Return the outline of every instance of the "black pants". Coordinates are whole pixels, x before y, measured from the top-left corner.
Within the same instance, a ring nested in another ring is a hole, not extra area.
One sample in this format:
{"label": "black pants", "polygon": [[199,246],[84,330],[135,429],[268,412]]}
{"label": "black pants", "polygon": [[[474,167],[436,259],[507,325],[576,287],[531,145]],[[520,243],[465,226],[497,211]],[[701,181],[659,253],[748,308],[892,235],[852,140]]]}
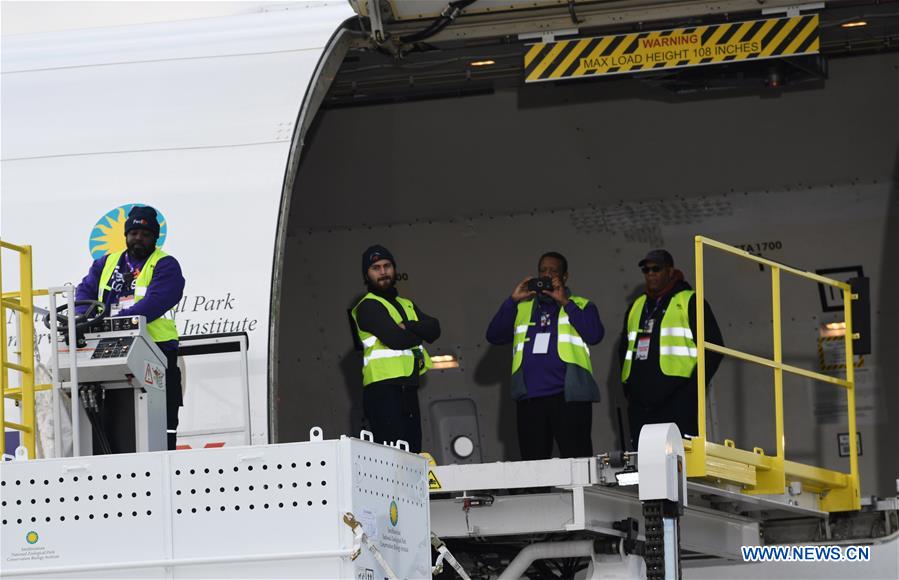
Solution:
{"label": "black pants", "polygon": [[592,402],[565,402],[564,393],[552,396],[518,400],[517,405],[517,423],[521,460],[535,460],[552,458],[553,442],[557,443],[561,458],[588,457],[593,455],[591,432],[592,428]]}
{"label": "black pants", "polygon": [[169,450],[174,450],[176,447],[179,408],[183,405],[182,380],[181,371],[177,364],[177,350],[171,351],[163,351],[167,358],[166,379],[167,441]]}
{"label": "black pants", "polygon": [[636,451],[639,439],[640,431],[644,425],[658,423],[676,423],[682,436],[698,434],[698,417],[697,394],[695,385],[685,385],[666,400],[662,405],[649,407],[630,402],[628,406],[628,415],[630,428],[632,449]]}
{"label": "black pants", "polygon": [[414,453],[420,453],[422,444],[421,418],[417,390],[417,386],[372,383],[363,389],[363,410],[376,442],[394,442],[401,439],[409,443],[409,450]]}

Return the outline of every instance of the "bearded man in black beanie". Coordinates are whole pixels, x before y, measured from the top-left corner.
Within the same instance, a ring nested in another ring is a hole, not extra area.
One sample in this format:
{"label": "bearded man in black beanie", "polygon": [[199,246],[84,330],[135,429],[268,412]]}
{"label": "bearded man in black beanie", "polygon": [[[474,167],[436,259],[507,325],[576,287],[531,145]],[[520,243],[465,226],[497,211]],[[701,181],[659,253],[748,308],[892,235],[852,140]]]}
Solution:
{"label": "bearded man in black beanie", "polygon": [[363,347],[363,410],[376,441],[391,442],[403,440],[409,443],[410,451],[417,453],[421,451],[421,423],[418,397],[419,377],[433,365],[422,341],[432,343],[440,337],[440,328],[438,320],[426,314],[410,300],[399,296],[396,287],[396,262],[391,252],[381,245],[373,245],[362,254],[362,275],[369,292],[353,307],[352,314],[359,340]]}
{"label": "bearded man in black beanie", "polygon": [[[174,320],[163,316],[182,299],[185,282],[178,261],[155,246],[160,232],[156,209],[148,206],[134,206],[129,212],[124,228],[127,249],[105,255],[94,261],[87,275],[76,288],[76,300],[98,300],[104,303],[110,316],[144,316],[147,321],[147,331],[167,358],[166,379],[167,437],[169,450],[175,449],[179,407],[183,404],[180,368],[176,365],[179,339]],[[126,452],[134,450],[121,448],[116,440],[110,441],[113,452]]]}

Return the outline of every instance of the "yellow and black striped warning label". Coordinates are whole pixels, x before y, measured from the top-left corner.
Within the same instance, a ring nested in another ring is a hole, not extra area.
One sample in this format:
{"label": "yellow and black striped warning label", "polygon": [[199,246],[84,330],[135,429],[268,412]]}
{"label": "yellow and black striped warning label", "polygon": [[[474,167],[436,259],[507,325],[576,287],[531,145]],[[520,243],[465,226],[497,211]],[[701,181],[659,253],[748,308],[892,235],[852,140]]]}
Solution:
{"label": "yellow and black striped warning label", "polygon": [[[845,337],[841,336],[827,336],[818,338],[818,349],[819,365],[821,370],[826,372],[841,371],[846,369]],[[855,361],[854,368],[861,368],[864,364],[864,357],[858,354]]]}
{"label": "yellow and black striped warning label", "polygon": [[764,59],[815,53],[819,52],[819,16],[809,15],[684,28],[533,44],[526,52],[524,62],[526,82],[548,81],[706,65],[727,62]]}

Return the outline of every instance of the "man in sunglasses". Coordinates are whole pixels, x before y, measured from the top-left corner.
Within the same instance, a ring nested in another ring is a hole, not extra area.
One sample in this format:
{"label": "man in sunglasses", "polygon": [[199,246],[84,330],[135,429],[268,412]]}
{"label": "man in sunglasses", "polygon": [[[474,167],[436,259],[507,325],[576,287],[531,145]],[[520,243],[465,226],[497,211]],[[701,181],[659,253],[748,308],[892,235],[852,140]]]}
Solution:
{"label": "man in sunglasses", "polygon": [[[696,368],[697,364],[696,335],[696,307],[694,290],[684,279],[683,273],[674,267],[673,257],[665,249],[651,250],[638,264],[644,275],[645,291],[632,303],[625,318],[619,348],[619,358],[622,362],[621,379],[627,399],[632,448],[636,449],[640,431],[645,424],[674,422],[683,435],[696,435],[698,410]],[[723,345],[721,333],[710,307],[705,303],[705,337],[707,341]],[[706,351],[706,383],[710,381],[723,357],[718,353]]]}

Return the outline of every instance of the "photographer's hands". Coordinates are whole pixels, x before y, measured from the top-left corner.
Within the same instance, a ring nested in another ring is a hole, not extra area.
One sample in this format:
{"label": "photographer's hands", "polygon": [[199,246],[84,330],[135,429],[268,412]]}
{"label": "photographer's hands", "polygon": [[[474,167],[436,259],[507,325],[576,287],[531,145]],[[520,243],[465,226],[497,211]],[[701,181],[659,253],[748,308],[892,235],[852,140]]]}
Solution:
{"label": "photographer's hands", "polygon": [[552,279],[553,287],[552,291],[543,290],[542,293],[550,297],[562,307],[564,307],[570,301],[565,291],[565,288],[559,276],[553,276]]}
{"label": "photographer's hands", "polygon": [[[553,287],[552,291],[542,289],[542,293],[550,297],[561,306],[564,307],[569,301],[568,297],[566,294],[564,285],[559,276],[553,276],[552,281]],[[528,289],[528,282],[535,278],[532,276],[528,276],[521,281],[514,289],[510,297],[515,303],[528,299],[533,298],[537,293],[529,290]]]}
{"label": "photographer's hands", "polygon": [[534,297],[536,293],[528,290],[527,286],[529,281],[533,279],[533,276],[529,276],[525,278],[514,288],[510,297],[515,303]]}

